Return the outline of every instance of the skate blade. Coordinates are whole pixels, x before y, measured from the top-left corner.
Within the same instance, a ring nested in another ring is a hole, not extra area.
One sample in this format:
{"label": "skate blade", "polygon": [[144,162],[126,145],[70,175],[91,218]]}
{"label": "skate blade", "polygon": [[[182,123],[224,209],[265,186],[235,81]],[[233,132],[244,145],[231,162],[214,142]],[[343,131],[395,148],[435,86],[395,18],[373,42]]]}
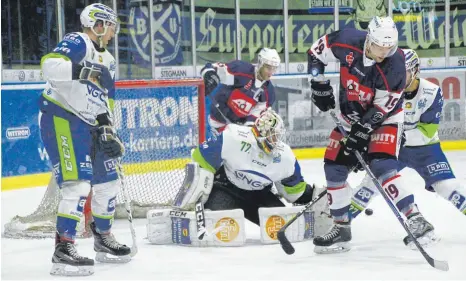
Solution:
{"label": "skate blade", "polygon": [[[434,232],[435,231],[430,231],[423,236],[417,239],[421,246],[425,247],[429,247],[434,245],[438,243],[441,239],[441,238],[436,236]],[[412,241],[410,241],[407,245],[410,249],[416,251],[418,250],[414,242]]]}
{"label": "skate blade", "polygon": [[339,243],[335,243],[334,245],[328,246],[315,246],[314,248],[314,252],[317,254],[329,254],[342,253],[347,252],[351,250],[351,244],[350,244],[347,242],[341,242]]}
{"label": "skate blade", "polygon": [[108,253],[100,252],[98,252],[97,251],[95,260],[102,263],[127,263],[131,260],[131,256],[130,255],[120,256],[115,256]]}
{"label": "skate blade", "polygon": [[60,276],[89,276],[93,274],[94,274],[94,266],[91,265],[87,266],[75,266],[66,264],[58,263],[54,263],[50,272],[51,275]]}

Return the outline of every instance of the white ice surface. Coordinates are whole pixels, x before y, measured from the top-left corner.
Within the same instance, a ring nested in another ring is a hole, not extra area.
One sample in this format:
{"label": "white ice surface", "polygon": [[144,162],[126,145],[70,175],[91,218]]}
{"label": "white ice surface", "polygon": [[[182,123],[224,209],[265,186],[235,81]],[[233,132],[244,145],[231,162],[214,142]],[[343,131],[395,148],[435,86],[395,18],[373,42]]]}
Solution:
{"label": "white ice surface", "polygon": [[[150,245],[145,238],[146,234],[145,221],[141,219],[135,221],[139,248],[139,252],[130,263],[121,265],[103,264],[96,264],[93,277],[72,278],[73,280],[84,279],[126,280],[131,279],[176,280],[303,280],[352,279],[356,280],[373,279],[385,280],[389,279],[408,280],[420,279],[443,280],[455,280],[466,279],[466,218],[448,202],[433,193],[425,191],[423,181],[412,169],[404,169],[403,174],[412,187],[418,204],[425,217],[435,226],[437,235],[442,238],[439,243],[427,249],[428,253],[436,259],[447,260],[450,266],[450,271],[444,272],[431,268],[426,262],[419,252],[408,249],[402,242],[405,232],[395,217],[381,197],[377,197],[370,207],[375,211],[372,216],[361,215],[353,222],[353,249],[347,253],[328,255],[315,255],[311,241],[294,244],[296,251],[294,255],[289,256],[284,253],[279,245],[259,245],[259,228],[248,222],[246,230],[248,238],[246,246],[233,248],[196,248],[177,246],[160,246]],[[1,238],[1,279],[61,279],[49,275],[54,243],[53,239],[37,240],[20,240]],[[1,227],[16,214],[25,215],[36,209],[45,190],[43,187],[1,192]],[[322,160],[301,161],[304,176],[307,181],[325,184]],[[448,157],[457,177],[466,185],[466,175],[465,170],[466,152],[447,152]],[[120,241],[130,245],[132,240],[126,220],[116,221],[113,232]],[[92,239],[78,240],[79,253],[94,258]],[[358,173],[350,176],[349,181],[354,188],[364,174]]]}

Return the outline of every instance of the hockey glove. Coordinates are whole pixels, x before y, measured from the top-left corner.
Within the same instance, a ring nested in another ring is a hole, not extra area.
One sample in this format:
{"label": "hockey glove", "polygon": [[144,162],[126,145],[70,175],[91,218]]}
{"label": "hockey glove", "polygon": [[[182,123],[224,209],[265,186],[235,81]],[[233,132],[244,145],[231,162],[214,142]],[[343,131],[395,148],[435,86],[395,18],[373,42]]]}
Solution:
{"label": "hockey glove", "polygon": [[99,127],[97,131],[98,141],[102,150],[103,150],[105,154],[111,158],[117,158],[123,156],[125,150],[123,144],[112,127],[107,125],[104,125]]}
{"label": "hockey glove", "polygon": [[312,95],[311,98],[313,102],[321,111],[325,112],[331,109],[335,109],[335,98],[333,94],[333,89],[330,84],[330,80],[324,81],[318,82],[320,81],[311,80],[310,84],[311,84]]}
{"label": "hockey glove", "polygon": [[205,71],[203,76],[205,88],[205,95],[207,96],[217,87],[220,82],[220,79],[218,75],[214,69],[213,69]]}
{"label": "hockey glove", "polygon": [[73,66],[73,77],[82,80],[87,80],[97,84],[108,92],[110,90],[114,88],[114,81],[107,67],[103,65],[87,61],[83,61],[83,65],[77,65]]}
{"label": "hockey glove", "polygon": [[370,135],[373,130],[369,125],[363,125],[357,121],[351,126],[351,130],[347,137],[342,140],[342,144],[345,150],[345,154],[347,155],[354,151],[364,152],[367,151],[367,147],[369,143],[370,139]]}

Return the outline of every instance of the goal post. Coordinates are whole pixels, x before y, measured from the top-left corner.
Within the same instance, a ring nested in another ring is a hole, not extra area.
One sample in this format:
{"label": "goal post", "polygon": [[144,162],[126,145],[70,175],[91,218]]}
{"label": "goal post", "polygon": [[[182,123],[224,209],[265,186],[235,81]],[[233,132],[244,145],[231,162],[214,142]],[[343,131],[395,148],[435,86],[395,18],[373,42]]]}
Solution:
{"label": "goal post", "polygon": [[[205,97],[204,85],[202,79],[179,79],[177,80],[147,80],[117,81],[116,86],[116,94],[113,106],[115,128],[125,147],[125,154],[122,159],[126,182],[134,217],[138,218],[145,217],[147,210],[171,205],[176,194],[184,179],[184,165],[189,162],[191,150],[198,144],[204,142],[206,134]],[[17,216],[5,225],[4,236],[16,238],[26,237],[33,238],[53,237],[55,233],[55,223],[58,204],[60,200],[60,192],[53,176],[39,205],[35,211],[29,215],[23,217]],[[117,195],[116,218],[126,218],[123,194]],[[78,236],[84,233],[86,223],[82,223],[80,227],[81,231]],[[90,219],[90,214],[85,213],[86,220]],[[89,196],[87,204],[91,203]],[[85,208],[89,213],[91,208]]]}

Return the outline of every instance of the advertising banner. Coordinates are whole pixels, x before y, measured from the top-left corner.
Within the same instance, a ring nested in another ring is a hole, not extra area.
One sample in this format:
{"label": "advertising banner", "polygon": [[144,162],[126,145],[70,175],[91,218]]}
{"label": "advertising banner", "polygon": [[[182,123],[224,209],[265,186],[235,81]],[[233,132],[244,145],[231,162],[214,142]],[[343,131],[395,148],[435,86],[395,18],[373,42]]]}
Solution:
{"label": "advertising banner", "polygon": [[[119,135],[125,146],[125,153],[124,162],[128,164],[182,158],[189,158],[191,149],[198,143],[198,126],[197,87],[180,87],[117,89],[115,104],[115,122]],[[37,102],[45,84],[2,85],[2,109],[1,113],[2,121],[2,177],[45,172],[50,171],[48,155],[41,142],[38,124],[38,107]]]}
{"label": "advertising banner", "polygon": [[[117,130],[125,146],[125,163],[141,163],[190,157],[190,149],[197,145],[198,131],[197,87],[191,86],[176,87],[117,89],[114,114]],[[18,84],[16,85],[2,85],[2,177],[23,175],[50,171],[47,154],[41,142],[38,124],[38,111],[37,100],[45,84]],[[310,90],[306,75],[285,75],[274,77],[273,82],[276,88],[277,99],[274,108],[283,118],[287,130],[286,141],[293,148],[323,147],[327,145],[329,133],[334,128],[334,124],[328,114],[320,112],[312,103]],[[439,131],[441,140],[466,140],[466,120],[465,116],[466,104],[466,70],[450,70],[422,71],[421,76],[441,86],[445,100]],[[337,96],[339,76],[330,74],[329,78]]]}

